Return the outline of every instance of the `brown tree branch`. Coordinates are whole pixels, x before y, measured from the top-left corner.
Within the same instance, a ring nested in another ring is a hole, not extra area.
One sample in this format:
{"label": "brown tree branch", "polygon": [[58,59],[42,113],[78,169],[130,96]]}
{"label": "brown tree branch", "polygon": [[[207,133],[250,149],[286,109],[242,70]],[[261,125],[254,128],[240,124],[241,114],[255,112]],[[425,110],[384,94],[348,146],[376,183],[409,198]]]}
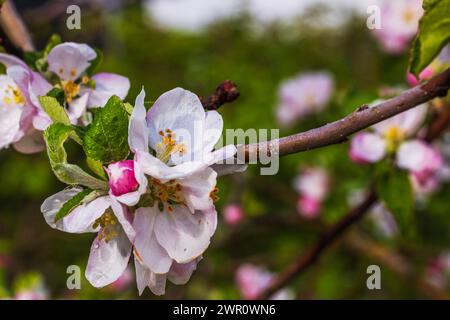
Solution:
{"label": "brown tree branch", "polygon": [[12,1],[8,0],[0,7],[0,24],[3,30],[14,46],[18,49],[24,52],[30,51],[34,51],[35,49],[29,33],[26,27],[18,13]]}
{"label": "brown tree branch", "polygon": [[238,160],[247,162],[254,159],[258,159],[260,152],[266,153],[269,157],[277,154],[281,156],[322,147],[343,142],[352,134],[421,104],[431,100],[436,97],[441,97],[446,96],[450,86],[450,68],[430,79],[427,83],[410,89],[395,97],[370,108],[364,106],[357,108],[355,112],[341,119],[318,128],[278,139],[259,143],[238,146]]}

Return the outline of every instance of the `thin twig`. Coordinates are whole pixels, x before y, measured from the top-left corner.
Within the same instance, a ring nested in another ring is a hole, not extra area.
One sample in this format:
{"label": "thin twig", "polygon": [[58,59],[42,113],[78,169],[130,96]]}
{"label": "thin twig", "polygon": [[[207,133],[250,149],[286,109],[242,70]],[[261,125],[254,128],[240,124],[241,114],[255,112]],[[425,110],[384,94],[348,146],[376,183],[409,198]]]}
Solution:
{"label": "thin twig", "polygon": [[5,33],[15,47],[23,52],[34,51],[35,49],[29,33],[26,27],[21,18],[17,12],[13,3],[11,0],[7,0],[0,8],[0,24]]}
{"label": "thin twig", "polygon": [[320,256],[322,252],[326,249],[352,225],[364,216],[365,212],[375,203],[377,198],[374,191],[370,191],[370,192],[366,199],[358,206],[354,208],[342,219],[329,229],[326,233],[322,235],[318,242],[308,250],[294,263],[290,266],[270,283],[270,285],[260,294],[259,299],[266,299],[272,296],[273,294],[286,285],[300,273],[315,263]]}

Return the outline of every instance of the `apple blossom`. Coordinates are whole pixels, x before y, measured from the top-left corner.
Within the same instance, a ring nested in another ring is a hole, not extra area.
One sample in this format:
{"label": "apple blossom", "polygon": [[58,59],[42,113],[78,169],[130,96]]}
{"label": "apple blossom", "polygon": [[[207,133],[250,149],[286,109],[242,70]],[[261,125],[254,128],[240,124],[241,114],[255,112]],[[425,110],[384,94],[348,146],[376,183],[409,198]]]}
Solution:
{"label": "apple blossom", "polygon": [[[215,232],[217,221],[217,213],[214,207],[217,174],[210,166],[234,155],[237,149],[233,146],[228,146],[216,151],[212,151],[221,134],[223,124],[221,116],[215,111],[205,112],[197,96],[189,91],[178,88],[165,93],[158,98],[147,114],[143,103],[145,95],[144,89],[138,96],[131,116],[129,128],[129,144],[135,155],[135,166],[148,176],[149,183],[146,195],[153,199],[153,205],[136,209],[133,226],[136,231],[136,237],[134,242],[135,264],[138,271],[137,281],[140,294],[147,286],[156,294],[163,294],[167,278],[174,283],[187,281],[192,273],[194,262],[198,260],[209,245],[210,239]],[[170,271],[175,269],[180,271],[181,280],[174,278]]]}
{"label": "apple blossom", "polygon": [[450,273],[450,252],[443,252],[436,258],[429,263],[426,268],[425,273],[425,281],[431,285],[437,288],[444,290],[448,287],[448,276]]}
{"label": "apple blossom", "polygon": [[332,75],[327,72],[307,72],[299,74],[299,75],[282,83],[279,90],[279,104],[277,108],[277,117],[279,122],[284,125],[288,125],[295,121],[311,114],[319,112],[323,110],[328,102],[333,92],[333,87],[334,87]]}
{"label": "apple blossom", "polygon": [[[235,276],[237,285],[243,297],[250,300],[256,299],[262,292],[269,285],[272,280],[274,275],[263,268],[250,264],[242,264],[238,269]],[[271,300],[290,300],[294,299],[294,293],[289,289],[283,289],[279,291],[272,295]]]}
{"label": "apple blossom", "polygon": [[416,155],[415,161],[425,160],[430,154],[425,153],[426,143],[415,140],[410,140],[419,129],[425,119],[427,108],[427,104],[423,104],[413,109],[409,110],[376,124],[371,127],[371,132],[364,132],[358,133],[352,138],[348,156],[356,163],[360,164],[377,162],[381,160],[388,154],[397,154],[397,163],[399,167],[412,171],[420,171],[418,165],[426,165],[423,163],[409,163],[403,155],[410,152],[415,152],[414,147],[421,147]]}
{"label": "apple blossom", "polygon": [[419,20],[423,14],[422,4],[422,0],[402,0],[390,1],[384,0],[381,4],[381,29],[373,29],[373,34],[385,51],[392,54],[400,54],[409,48],[410,42],[417,32]]}
{"label": "apple blossom", "polygon": [[329,190],[329,177],[326,171],[321,168],[305,168],[296,178],[294,182],[294,186],[300,196],[297,207],[300,215],[310,218],[317,217],[321,210],[321,203],[327,195]]}

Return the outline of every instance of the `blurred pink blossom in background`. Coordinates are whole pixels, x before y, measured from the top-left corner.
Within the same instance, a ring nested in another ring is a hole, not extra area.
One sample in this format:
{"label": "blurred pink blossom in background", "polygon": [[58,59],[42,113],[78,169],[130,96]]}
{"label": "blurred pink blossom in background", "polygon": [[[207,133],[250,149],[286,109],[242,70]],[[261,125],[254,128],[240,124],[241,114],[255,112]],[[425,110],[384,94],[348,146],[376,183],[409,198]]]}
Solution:
{"label": "blurred pink blossom in background", "polygon": [[312,218],[316,217],[320,214],[322,201],[323,201],[329,192],[330,184],[328,173],[322,168],[306,168],[294,179],[294,186],[299,195],[297,207],[299,214],[305,217]]}
{"label": "blurred pink blossom in background", "polygon": [[238,204],[228,204],[224,209],[224,220],[227,224],[232,225],[236,225],[240,223],[244,217],[244,213],[242,207]]}
{"label": "blurred pink blossom in background", "polygon": [[287,80],[282,83],[279,90],[279,103],[277,109],[277,118],[280,124],[285,125],[289,125],[296,121],[314,113],[318,113],[324,109],[329,101],[334,90],[334,83],[332,75],[328,72],[310,72],[302,73],[293,78]]}
{"label": "blurred pink blossom in background", "polygon": [[409,47],[411,41],[417,32],[418,28],[418,23],[423,13],[422,4],[422,0],[402,0],[388,1],[386,0],[381,2],[381,22],[381,29],[373,29],[373,33],[383,50],[391,54],[400,54],[406,51]]}
{"label": "blurred pink blossom in background", "polygon": [[[256,299],[259,295],[270,283],[274,275],[263,268],[250,264],[242,264],[238,269],[236,273],[236,282],[241,293],[244,298],[250,300]],[[271,300],[290,300],[294,299],[294,293],[289,289],[282,289],[274,294],[271,298]]]}

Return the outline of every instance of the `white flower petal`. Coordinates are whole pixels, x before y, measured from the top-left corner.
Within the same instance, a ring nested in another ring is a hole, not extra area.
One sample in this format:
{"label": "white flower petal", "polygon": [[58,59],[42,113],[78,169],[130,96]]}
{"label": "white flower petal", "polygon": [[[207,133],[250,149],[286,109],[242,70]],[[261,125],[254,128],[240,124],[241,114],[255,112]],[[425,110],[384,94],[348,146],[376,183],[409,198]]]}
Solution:
{"label": "white flower petal", "polygon": [[117,74],[109,73],[98,73],[91,78],[95,83],[95,90],[91,90],[91,93],[89,98],[88,107],[103,107],[112,95],[117,95],[120,99],[124,99],[127,95],[130,88],[130,83],[129,79],[123,76]]}
{"label": "white flower petal", "polygon": [[349,153],[352,160],[358,163],[372,163],[376,162],[380,160],[384,157],[386,150],[386,142],[379,135],[366,132],[362,132],[355,135],[352,140]]}
{"label": "white flower petal", "polygon": [[134,244],[135,248],[135,257],[147,268],[153,272],[159,274],[167,273],[171,267],[172,261],[163,247],[157,241],[154,231],[154,225],[156,217],[160,212],[156,206],[152,208],[140,208],[136,210],[133,226],[136,231],[136,236]]}
{"label": "white flower petal", "polygon": [[208,167],[200,172],[193,174],[185,178],[178,180],[182,187],[182,191],[187,205],[192,213],[198,210],[208,210],[213,208],[214,204],[210,196],[211,191],[215,188],[217,181],[217,173],[212,169]]}
{"label": "white flower petal", "polygon": [[166,278],[166,274],[156,274],[152,272],[148,269],[141,265],[137,259],[135,259],[136,279],[139,294],[140,296],[148,285],[153,294],[157,295],[161,295],[165,294]]}
{"label": "white flower petal", "polygon": [[88,281],[95,287],[100,288],[110,284],[117,280],[126,270],[131,253],[132,245],[124,232],[120,232],[117,236],[107,242],[99,239],[99,235],[93,242],[85,274]]}
{"label": "white flower petal", "polygon": [[175,262],[173,263],[167,276],[169,280],[173,283],[177,285],[182,285],[186,284],[189,280],[193,272],[196,270],[199,260],[201,260],[201,256],[200,258],[194,260],[188,263],[183,264],[179,264]]}
{"label": "white flower petal", "polygon": [[148,151],[149,130],[147,126],[146,115],[146,110],[144,104],[145,95],[145,91],[143,88],[140,93],[136,99],[134,108],[130,118],[129,129],[129,133],[128,142],[132,151],[135,152],[138,150],[141,151]]}
{"label": "white flower petal", "polygon": [[200,256],[208,248],[212,235],[214,234],[217,222],[217,214],[215,210],[204,212],[197,211],[194,215],[185,206],[175,206],[173,212],[160,214],[157,216],[154,228],[157,240],[168,253],[170,257],[179,263],[187,263]]}
{"label": "white flower petal", "polygon": [[21,153],[28,154],[32,154],[41,152],[46,149],[45,140],[44,142],[42,131],[39,131],[32,128],[32,129],[27,132],[25,136],[24,136],[17,142],[13,144],[14,149]]}
{"label": "white flower petal", "polygon": [[203,146],[203,152],[208,152],[212,151],[215,145],[219,140],[222,134],[223,128],[223,120],[221,115],[216,111],[208,111],[206,113],[205,124],[205,128]]}

